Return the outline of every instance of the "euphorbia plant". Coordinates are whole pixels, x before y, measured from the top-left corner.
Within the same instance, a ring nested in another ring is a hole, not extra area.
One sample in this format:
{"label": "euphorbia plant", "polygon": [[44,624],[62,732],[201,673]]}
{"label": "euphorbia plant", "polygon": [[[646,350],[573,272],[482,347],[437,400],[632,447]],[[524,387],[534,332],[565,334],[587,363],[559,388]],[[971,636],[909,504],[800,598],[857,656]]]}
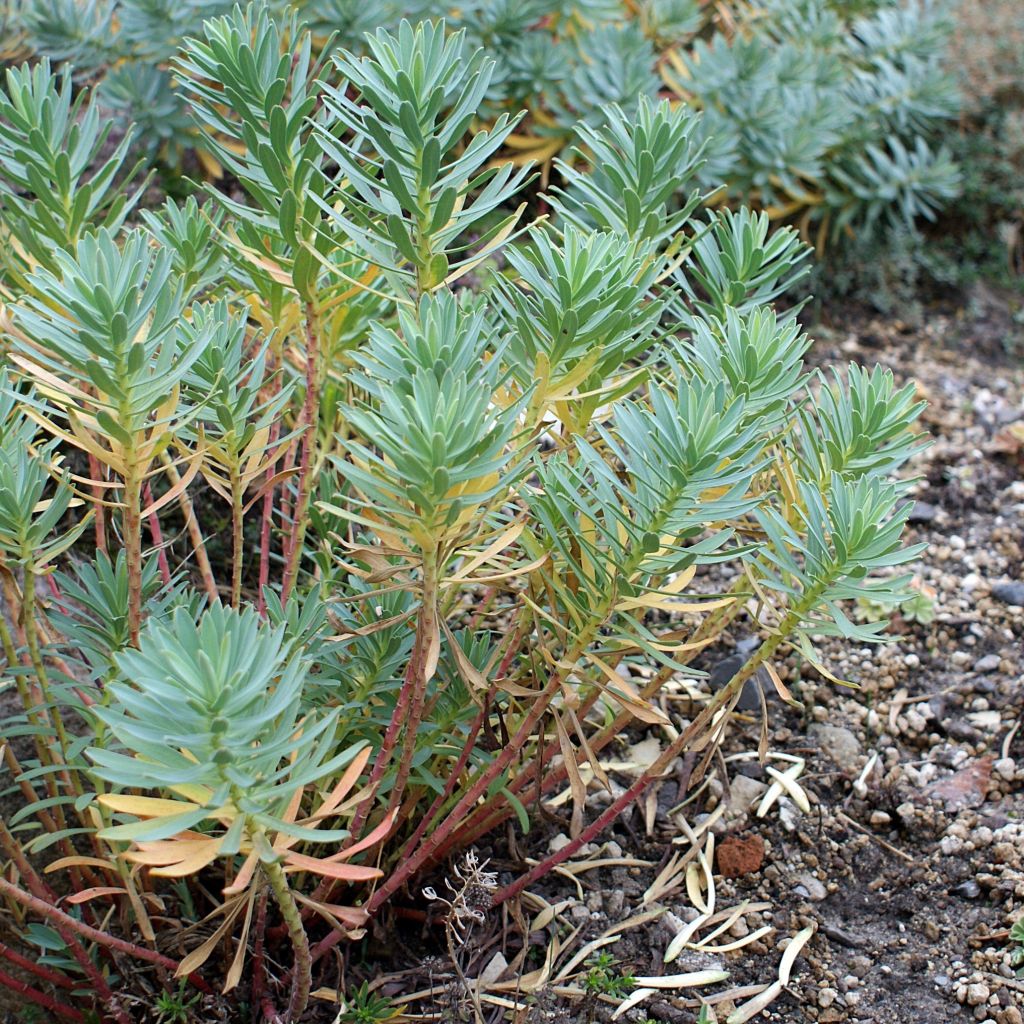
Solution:
{"label": "euphorbia plant", "polygon": [[[913,393],[879,370],[809,378],[801,361],[809,343],[792,314],[778,314],[769,303],[800,276],[805,246],[746,213],[698,215],[699,123],[687,109],[644,103],[635,123],[610,107],[607,126],[580,133],[597,173],[551,194],[548,222],[520,221],[526,174],[490,164],[510,121],[476,133],[473,115],[491,66],[437,26],[412,24],[317,66],[302,28],[256,7],[207,23],[204,40],[188,42],[177,65],[201,126],[245,192],[145,212],[142,227],[117,231],[103,219],[6,283],[13,298],[3,317],[9,374],[0,394],[0,439],[12,453],[0,506],[4,598],[18,616],[1,638],[24,707],[3,757],[25,806],[0,833],[11,871],[1,882],[18,944],[32,943],[26,920],[42,915],[68,950],[60,965],[41,964],[18,990],[45,1008],[84,970],[93,988],[59,1010],[70,1020],[90,1010],[123,1021],[132,983],[107,979],[122,953],[154,966],[157,985],[237,988],[251,952],[249,1001],[266,1020],[300,1020],[315,980],[338,981],[330,951],[430,867],[511,817],[526,831],[536,802],[569,787],[571,844],[498,893],[507,899],[607,825],[682,753],[713,754],[744,682],[762,665],[792,700],[772,661],[792,647],[824,671],[815,636],[878,640],[881,623],[854,623],[843,603],[866,597],[890,606],[904,590],[900,468],[917,447]],[[635,722],[670,732],[662,753],[597,820],[587,822],[587,785],[608,785],[600,754]],[[764,637],[750,661],[716,694],[689,663],[741,615]],[[688,675],[696,706],[689,724],[674,723],[654,699],[668,680]],[[79,892],[62,904],[35,859],[54,845]],[[175,921],[177,940],[158,944],[155,916]],[[89,508],[96,510],[95,553],[81,541]],[[220,518],[230,539],[219,557],[209,527]],[[16,236],[32,224],[13,217],[3,227]],[[223,970],[214,951],[234,941]],[[68,564],[39,588],[57,558]]]}

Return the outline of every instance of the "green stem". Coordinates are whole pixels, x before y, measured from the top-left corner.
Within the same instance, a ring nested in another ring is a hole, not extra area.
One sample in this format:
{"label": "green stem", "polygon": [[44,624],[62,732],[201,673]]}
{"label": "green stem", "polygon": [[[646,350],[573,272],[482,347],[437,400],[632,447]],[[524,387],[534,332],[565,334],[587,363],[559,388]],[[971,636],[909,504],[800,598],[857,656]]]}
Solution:
{"label": "green stem", "polygon": [[231,473],[230,481],[231,493],[232,556],[231,608],[239,609],[241,601],[242,571],[243,561],[243,490],[241,480],[236,467]]}
{"label": "green stem", "polygon": [[[40,717],[37,702],[33,697],[31,690],[22,673],[15,669],[20,663],[16,647],[5,617],[0,614],[0,646],[2,646],[7,664],[13,677],[28,721],[38,729],[43,727],[44,723]],[[41,738],[37,734],[34,738],[39,756],[43,761],[43,748]]]}
{"label": "green stem", "polygon": [[308,1004],[312,982],[312,962],[308,940],[297,905],[290,889],[283,868],[278,860],[261,865],[288,931],[294,955],[291,992],[285,1022],[297,1022]]}

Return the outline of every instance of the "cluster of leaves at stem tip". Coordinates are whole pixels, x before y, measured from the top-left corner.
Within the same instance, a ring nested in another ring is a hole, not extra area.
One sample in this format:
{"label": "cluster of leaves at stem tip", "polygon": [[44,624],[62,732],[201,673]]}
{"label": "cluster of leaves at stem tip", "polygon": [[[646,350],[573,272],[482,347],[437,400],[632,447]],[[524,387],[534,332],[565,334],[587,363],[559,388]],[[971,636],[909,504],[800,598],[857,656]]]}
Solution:
{"label": "cluster of leaves at stem tip", "polygon": [[[566,161],[540,221],[523,217],[529,166],[502,161],[523,121],[487,110],[504,70],[463,31],[430,20],[371,33],[358,51],[320,45],[316,27],[260,4],[205,20],[170,60],[198,139],[232,180],[145,207],[129,145],[108,146],[97,93],[42,62],[9,70],[0,96],[1,370],[0,379],[0,565],[3,686],[17,692],[20,710],[4,720],[4,796],[21,804],[0,826],[9,871],[0,881],[23,961],[35,943],[48,953],[22,994],[38,1007],[126,1022],[133,981],[123,962],[160,970],[169,1005],[215,988],[288,1021],[300,1020],[316,984],[342,984],[333,956],[419,874],[509,820],[527,831],[538,801],[565,790],[570,846],[493,894],[504,901],[595,834],[587,819],[587,786],[610,786],[597,766],[631,722],[657,729],[662,751],[609,809],[620,813],[686,749],[715,750],[746,678],[763,665],[786,700],[793,700],[775,663],[789,650],[828,675],[819,638],[880,642],[885,622],[854,620],[850,607],[891,608],[908,596],[904,466],[921,445],[914,388],[880,368],[808,372],[797,305],[782,313],[772,305],[807,273],[809,248],[791,226],[771,230],[768,214],[716,205],[705,179],[716,151],[708,112],[641,97],[633,111],[609,104],[576,131],[587,172]],[[737,676],[714,692],[690,662],[741,619],[763,642]],[[683,679],[694,700],[691,722],[672,721],[656,698]]]}
{"label": "cluster of leaves at stem tip", "polygon": [[[713,5],[694,0],[473,0],[455,5],[440,1],[297,0],[266,5],[281,18],[292,8],[309,27],[312,52],[327,55],[342,47],[359,56],[373,51],[366,34],[382,27],[396,33],[402,18],[447,19],[447,31],[466,33],[468,49],[486,48],[493,71],[479,82],[473,114],[496,127],[525,108],[530,113],[503,142],[505,155],[517,164],[554,162],[557,174],[601,154],[591,133],[607,124],[604,106],[616,102],[635,120],[640,98],[668,94],[706,113],[697,130],[708,149],[694,176],[704,189],[722,187],[731,201],[755,204],[808,230],[814,223],[820,243],[894,224],[911,229],[920,217],[930,218],[959,193],[960,173],[944,140],[961,103],[944,60],[953,25],[946,0],[772,0],[754,5],[739,0]],[[181,40],[200,35],[208,19],[231,14],[235,0],[194,0],[186,5],[162,0],[50,0],[15,5],[8,22],[10,59],[29,51],[65,66],[78,78],[97,82],[97,103],[123,126],[135,124],[132,148],[146,162],[176,174],[194,152],[204,173],[213,177],[232,172],[234,162],[189,115],[189,95],[175,86],[174,64]],[[635,211],[630,191],[622,193],[627,217]],[[617,172],[596,160],[596,177]],[[287,115],[304,115],[300,96]]]}

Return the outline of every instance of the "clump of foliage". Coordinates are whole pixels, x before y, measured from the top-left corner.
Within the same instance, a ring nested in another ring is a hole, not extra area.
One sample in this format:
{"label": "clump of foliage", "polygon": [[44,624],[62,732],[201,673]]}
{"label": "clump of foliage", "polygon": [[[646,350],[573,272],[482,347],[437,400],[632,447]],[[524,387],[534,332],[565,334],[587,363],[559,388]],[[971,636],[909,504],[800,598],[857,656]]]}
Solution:
{"label": "clump of foliage", "polygon": [[923,299],[961,297],[981,300],[976,310],[984,313],[993,300],[1007,311],[1005,347],[1019,347],[1024,263],[1024,120],[1024,9],[1012,0],[985,0],[949,5],[953,29],[944,73],[960,88],[960,117],[942,128],[940,138],[960,169],[961,191],[947,203],[937,224],[922,231],[901,226],[880,236],[863,235],[850,242],[815,283],[815,294],[837,298],[853,297],[885,313],[919,319]]}
{"label": "clump of foliage", "polygon": [[[706,112],[701,131],[710,144],[696,179],[705,187],[725,185],[721,199],[758,206],[816,236],[821,246],[839,236],[930,219],[958,193],[959,175],[948,150],[937,143],[943,127],[958,111],[957,94],[943,60],[951,25],[939,0],[840,2],[834,0],[704,3],[697,0],[469,0],[454,6],[440,1],[362,3],[354,0],[298,0],[291,6],[310,27],[312,50],[328,55],[340,46],[365,54],[364,34],[382,26],[394,32],[404,16],[448,19],[449,32],[464,31],[469,48],[485,47],[493,64],[473,112],[489,123],[528,108],[530,116],[502,142],[512,161],[548,163],[605,124],[605,107],[618,103],[632,120],[640,98],[668,94]],[[193,92],[178,81],[173,62],[180,39],[201,34],[204,20],[231,14],[234,0],[91,0],[49,0],[20,9],[21,36],[39,53],[74,66],[78,78],[98,79],[101,102],[125,124],[135,121],[135,140],[150,159],[175,167],[187,151],[196,151],[207,173],[216,177],[226,168],[221,153],[187,115]],[[282,16],[290,5],[275,0],[267,9]]]}
{"label": "clump of foliage", "polygon": [[[0,982],[57,1019],[131,1021],[139,991],[164,990],[167,1012],[199,995],[219,1013],[244,1002],[267,1020],[300,1021],[316,986],[343,986],[336,956],[424,872],[507,821],[527,829],[539,800],[568,788],[570,843],[486,896],[503,903],[599,834],[685,752],[699,752],[698,779],[724,736],[745,681],[791,647],[824,671],[815,638],[879,641],[885,621],[855,622],[847,612],[860,597],[891,607],[907,593],[903,464],[920,447],[913,394],[880,369],[811,375],[802,366],[809,339],[770,303],[803,275],[806,246],[748,211],[699,213],[705,132],[699,113],[641,98],[635,118],[612,106],[581,135],[606,158],[592,178],[573,172],[547,196],[550,218],[527,225],[518,201],[530,171],[496,159],[517,129],[517,118],[475,119],[498,70],[463,34],[429,22],[373,33],[362,52],[317,57],[313,32],[259,4],[207,21],[174,59],[205,145],[237,183],[128,218],[137,197],[121,198],[134,166],[123,145],[97,165],[104,130],[86,89],[70,100],[63,77],[42,65],[10,72],[1,104],[0,160],[25,178],[0,177],[0,225],[4,238],[0,451],[0,647],[21,711],[4,721],[4,780],[21,808],[0,822],[5,937]],[[665,729],[662,753],[589,822],[583,764],[598,772],[600,755],[635,721]],[[743,615],[764,641],[732,679],[712,693],[689,662]],[[693,678],[692,720],[674,722],[656,700],[665,685],[684,676]],[[222,520],[220,555],[208,524]]]}

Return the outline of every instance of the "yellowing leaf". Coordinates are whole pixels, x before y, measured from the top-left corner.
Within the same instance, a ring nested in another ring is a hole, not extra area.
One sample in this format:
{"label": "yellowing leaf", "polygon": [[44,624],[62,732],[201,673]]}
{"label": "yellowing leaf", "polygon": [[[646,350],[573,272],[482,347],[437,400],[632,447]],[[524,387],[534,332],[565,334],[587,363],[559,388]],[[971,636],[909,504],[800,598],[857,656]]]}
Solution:
{"label": "yellowing leaf", "polygon": [[179,814],[198,809],[201,805],[195,803],[157,798],[137,796],[126,794],[102,794],[97,797],[98,802],[112,811],[131,814],[144,818],[156,818]]}

